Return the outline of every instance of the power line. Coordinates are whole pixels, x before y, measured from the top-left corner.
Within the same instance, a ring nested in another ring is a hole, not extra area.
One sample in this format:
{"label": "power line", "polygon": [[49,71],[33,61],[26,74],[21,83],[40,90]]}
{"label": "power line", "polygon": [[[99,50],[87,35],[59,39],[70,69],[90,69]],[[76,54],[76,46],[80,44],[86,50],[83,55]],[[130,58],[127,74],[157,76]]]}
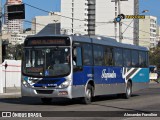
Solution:
{"label": "power line", "polygon": [[[54,13],[49,11],[48,11],[34,6],[27,3],[23,3],[26,5],[41,11],[48,13]],[[81,21],[85,21],[86,22],[88,20],[85,20],[74,18],[61,15],[55,13],[53,14],[59,16],[69,19]],[[95,22],[98,23],[111,23],[111,21],[107,22]]]}
{"label": "power line", "polygon": [[[24,22],[35,24],[42,26],[44,26],[45,28],[46,25],[34,22],[28,21],[29,20],[24,20]],[[128,37],[123,36],[123,38],[131,40],[135,39],[134,38]],[[104,37],[115,38],[115,36],[105,35],[104,36]],[[65,30],[70,31],[71,31],[72,28],[64,28]],[[84,32],[80,31],[74,31],[78,33],[85,34],[86,35]],[[49,29],[53,29],[53,27],[49,26],[48,27]],[[144,42],[148,42],[149,41],[143,40],[140,41]],[[142,39],[151,39],[149,38],[139,38]],[[94,26],[97,27],[99,26]],[[98,35],[97,33],[96,35]],[[130,25],[130,27],[131,27],[131,26]],[[133,27],[132,26],[132,28],[133,28]],[[102,35],[101,34],[101,36],[102,36]]]}
{"label": "power line", "polygon": [[[134,29],[135,28],[122,22],[123,25],[124,23],[124,25]],[[150,34],[150,32],[142,31],[144,30],[139,30],[139,31]]]}
{"label": "power line", "polygon": [[[24,22],[38,25],[45,27],[46,25],[39,23],[33,22],[28,20],[24,20]],[[84,32],[80,31],[74,31],[78,33],[85,34]],[[51,30],[53,30],[53,27],[50,26],[46,27]],[[65,30],[70,31],[71,31],[72,28],[68,29],[70,28],[64,28]]]}
{"label": "power line", "polygon": [[[29,4],[25,3],[24,4],[26,5],[41,11],[48,13],[52,13],[52,12],[39,8]],[[65,18],[77,20],[81,21],[85,21],[87,20],[83,20],[69,17],[60,15],[55,13],[53,14],[59,16],[60,16]]]}
{"label": "power line", "polygon": [[[27,3],[23,3],[25,4],[26,4],[26,5],[31,7],[42,11],[48,13],[52,13],[52,12],[39,8],[34,6]],[[55,13],[53,14],[59,16],[60,16],[65,18],[77,20],[81,21],[85,21],[87,20],[83,20],[69,17],[60,15]],[[112,23],[110,22],[95,22],[97,23],[101,23],[105,24],[108,23]],[[122,24],[127,25],[127,27],[131,27],[131,26],[128,25],[122,22]],[[138,30],[146,33],[148,33],[148,32],[140,30]],[[132,27],[132,28],[133,28],[134,27]],[[149,32],[149,34],[150,34],[150,33]]]}
{"label": "power line", "polygon": [[[39,8],[29,4],[25,3],[23,4],[27,4],[26,5],[31,7],[42,11],[48,13],[52,13],[52,12]],[[80,21],[85,21],[87,20],[83,20],[69,17],[60,15],[55,13],[53,14],[59,16],[69,19],[70,19],[74,20],[72,19]],[[103,24],[99,25],[94,26],[96,27],[106,24],[111,23],[115,23],[113,22],[95,22],[97,23],[101,23]],[[129,25],[131,24],[128,25],[123,22],[121,23],[127,26],[128,29],[128,27],[133,28],[135,28]],[[139,30],[139,31],[150,34],[150,33],[145,31]],[[78,33],[83,33],[83,34],[85,33],[81,31],[77,31]],[[44,26],[46,25],[39,24],[41,23],[35,23],[43,26]],[[26,22],[27,22],[35,24],[33,22],[25,21]],[[65,30],[69,30],[69,31],[73,28],[69,29],[67,29]],[[126,31],[126,30],[125,29],[125,31]],[[123,33],[124,33],[124,32],[123,31]],[[76,31],[75,31],[75,32],[76,32]]]}

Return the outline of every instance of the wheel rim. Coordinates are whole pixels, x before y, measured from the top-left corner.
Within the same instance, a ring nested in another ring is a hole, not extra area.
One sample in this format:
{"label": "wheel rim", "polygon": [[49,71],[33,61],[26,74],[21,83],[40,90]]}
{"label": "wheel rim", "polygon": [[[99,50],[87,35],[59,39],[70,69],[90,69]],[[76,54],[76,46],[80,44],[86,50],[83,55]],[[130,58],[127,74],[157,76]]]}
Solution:
{"label": "wheel rim", "polygon": [[86,94],[86,100],[89,101],[91,100],[91,90],[89,89],[87,89]]}
{"label": "wheel rim", "polygon": [[129,86],[127,89],[127,95],[130,96],[131,92],[131,90]]}

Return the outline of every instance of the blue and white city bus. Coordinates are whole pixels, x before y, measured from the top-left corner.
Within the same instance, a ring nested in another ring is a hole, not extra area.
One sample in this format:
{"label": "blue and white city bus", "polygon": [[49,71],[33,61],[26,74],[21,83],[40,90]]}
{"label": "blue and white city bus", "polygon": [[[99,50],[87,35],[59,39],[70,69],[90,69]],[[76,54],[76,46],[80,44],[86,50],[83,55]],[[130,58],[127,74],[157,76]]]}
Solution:
{"label": "blue and white city bus", "polygon": [[148,49],[144,47],[120,43],[110,38],[98,37],[76,36],[58,35],[60,36],[28,36],[24,43],[24,52],[22,64],[22,96],[39,97],[45,103],[50,103],[52,99],[57,97],[66,98],[81,98],[82,102],[86,104],[91,103],[92,97],[99,95],[118,94],[122,95],[126,98],[129,98],[133,92],[147,87],[149,82],[148,54]]}

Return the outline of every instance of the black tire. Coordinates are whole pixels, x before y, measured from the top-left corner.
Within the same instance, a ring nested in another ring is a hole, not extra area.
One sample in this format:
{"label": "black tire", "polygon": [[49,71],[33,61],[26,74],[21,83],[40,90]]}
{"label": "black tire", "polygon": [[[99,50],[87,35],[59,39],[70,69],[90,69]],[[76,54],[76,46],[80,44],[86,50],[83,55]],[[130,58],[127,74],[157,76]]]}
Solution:
{"label": "black tire", "polygon": [[131,97],[132,91],[132,87],[131,82],[127,82],[126,91],[127,92],[123,94],[123,95],[125,99],[129,99]]}
{"label": "black tire", "polygon": [[52,102],[52,98],[41,98],[42,103],[45,104],[50,104]]}
{"label": "black tire", "polygon": [[93,87],[89,84],[88,83],[85,93],[85,97],[81,98],[82,99],[82,103],[85,104],[91,104],[92,100],[93,92]]}
{"label": "black tire", "polygon": [[117,93],[117,98],[123,98],[124,96],[124,94],[120,93],[118,95]]}

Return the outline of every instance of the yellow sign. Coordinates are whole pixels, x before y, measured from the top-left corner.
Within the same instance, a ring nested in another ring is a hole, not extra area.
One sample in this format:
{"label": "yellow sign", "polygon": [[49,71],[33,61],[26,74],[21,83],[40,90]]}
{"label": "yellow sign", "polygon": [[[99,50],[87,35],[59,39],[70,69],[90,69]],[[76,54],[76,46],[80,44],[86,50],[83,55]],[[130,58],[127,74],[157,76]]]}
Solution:
{"label": "yellow sign", "polygon": [[145,19],[145,15],[125,15],[125,19]]}

